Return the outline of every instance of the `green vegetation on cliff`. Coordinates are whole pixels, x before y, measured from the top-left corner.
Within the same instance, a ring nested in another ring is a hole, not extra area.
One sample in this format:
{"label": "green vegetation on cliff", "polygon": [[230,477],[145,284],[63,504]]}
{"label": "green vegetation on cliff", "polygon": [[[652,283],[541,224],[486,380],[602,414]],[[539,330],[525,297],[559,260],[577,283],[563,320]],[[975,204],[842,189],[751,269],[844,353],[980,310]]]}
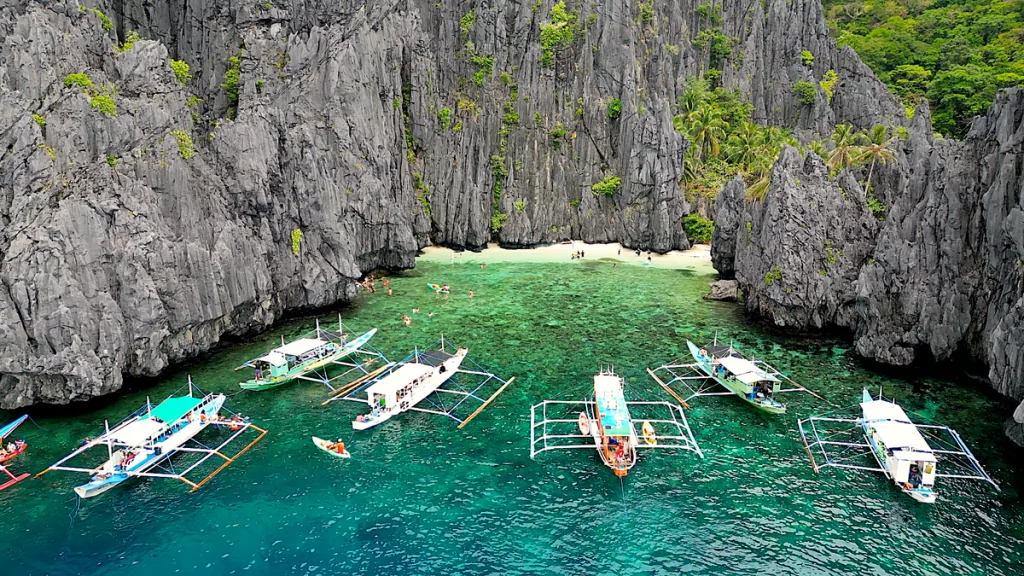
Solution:
{"label": "green vegetation on cliff", "polygon": [[912,106],[922,97],[927,97],[933,113],[933,124],[936,130],[951,136],[965,135],[973,116],[985,112],[999,88],[1024,84],[1024,0],[823,0],[829,23],[839,45],[849,45],[890,89],[901,97],[907,106]]}
{"label": "green vegetation on cliff", "polygon": [[742,99],[738,91],[710,87],[709,81],[690,78],[679,100],[674,121],[676,130],[686,136],[690,144],[684,159],[684,175],[681,183],[688,201],[694,201],[698,197],[713,198],[730,179],[742,175],[748,186],[759,188],[767,185],[767,175],[783,143],[797,144],[787,131],[774,127],[763,128],[751,123],[751,105]]}

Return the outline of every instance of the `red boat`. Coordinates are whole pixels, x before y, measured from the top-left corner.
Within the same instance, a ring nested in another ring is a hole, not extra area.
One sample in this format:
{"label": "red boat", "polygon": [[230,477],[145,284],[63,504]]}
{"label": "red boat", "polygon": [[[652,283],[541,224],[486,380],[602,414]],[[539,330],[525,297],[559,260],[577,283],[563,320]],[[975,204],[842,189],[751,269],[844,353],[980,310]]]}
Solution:
{"label": "red boat", "polygon": [[23,440],[19,440],[14,443],[15,445],[15,450],[12,452],[8,452],[4,455],[0,455],[0,465],[12,459],[26,450],[27,445]]}
{"label": "red boat", "polygon": [[[12,473],[2,464],[7,461],[12,459],[19,454],[25,451],[27,444],[20,440],[15,443],[15,449],[0,456],[0,480],[5,476],[9,478],[7,481],[0,485],[0,491],[5,489],[28,477],[27,473],[17,476]],[[27,414],[0,428],[0,443],[22,423],[27,419]]]}

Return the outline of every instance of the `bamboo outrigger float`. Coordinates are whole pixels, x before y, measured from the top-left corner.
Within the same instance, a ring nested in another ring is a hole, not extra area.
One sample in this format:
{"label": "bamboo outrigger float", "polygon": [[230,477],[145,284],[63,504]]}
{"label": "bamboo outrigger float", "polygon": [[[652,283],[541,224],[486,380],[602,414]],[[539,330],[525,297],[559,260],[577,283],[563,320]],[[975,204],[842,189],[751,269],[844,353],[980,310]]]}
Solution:
{"label": "bamboo outrigger float", "polygon": [[[732,346],[718,346],[716,337],[715,344],[700,349],[688,340],[687,345],[693,362],[670,363],[648,371],[654,380],[687,407],[687,401],[697,397],[735,395],[753,407],[771,414],[785,414],[786,406],[774,398],[777,394],[793,392],[806,392],[819,399],[824,399],[791,379],[763,361],[748,359]],[[684,398],[671,388],[677,383],[686,388],[690,394]]]}
{"label": "bamboo outrigger float", "polygon": [[[826,466],[864,471],[880,472],[904,493],[920,503],[934,503],[937,497],[934,487],[936,479],[941,477],[979,480],[989,483],[999,492],[999,486],[983,468],[956,431],[944,425],[932,424],[915,424],[898,404],[881,396],[874,398],[864,389],[860,405],[862,418],[812,417],[798,421],[798,428],[813,469],[816,473]],[[953,473],[938,473],[939,464],[953,468]],[[819,453],[823,461],[818,463],[814,453]]]}
{"label": "bamboo outrigger float", "polygon": [[[383,355],[369,347],[367,343],[378,330],[373,329],[349,341],[339,314],[337,331],[323,330],[317,320],[314,331],[286,344],[282,335],[282,345],[264,355],[246,362],[234,370],[249,368],[254,370],[253,379],[240,383],[240,387],[246,390],[260,391],[276,388],[297,380],[305,380],[323,384],[333,391],[332,382],[356,369],[366,372],[365,367],[378,360],[386,361]],[[333,366],[343,366],[350,369],[343,374],[331,377],[326,370]],[[359,356],[369,357],[369,362],[345,362],[346,357]]]}
{"label": "bamboo outrigger float", "polygon": [[[381,424],[402,412],[413,411],[441,415],[457,421],[460,429],[484,410],[514,379],[505,380],[487,371],[467,357],[468,349],[458,347],[452,351],[442,335],[438,348],[422,351],[418,349],[401,361],[390,363],[342,387],[323,404],[338,400],[349,400],[367,404],[370,412],[359,416],[352,422],[353,430],[364,430]],[[477,404],[477,409],[463,418],[460,409],[468,402]],[[480,396],[482,390],[497,385],[497,389],[485,399]]]}
{"label": "bamboo outrigger float", "polygon": [[[91,481],[73,489],[80,498],[97,496],[134,477],[175,479],[187,484],[195,491],[243,454],[264,436],[267,432],[237,415],[227,418],[221,414],[226,397],[222,394],[205,394],[192,384],[189,377],[187,395],[172,396],[155,406],[149,402],[112,428],[107,422],[103,434],[86,442],[76,450],[35,476],[54,470],[87,473]],[[90,458],[86,454],[96,447],[106,447],[106,460],[98,465],[69,465],[69,461]],[[214,455],[222,460],[219,466],[199,481],[189,480],[189,475]],[[258,435],[230,457],[224,454],[225,448],[251,430]],[[204,441],[197,440],[197,436],[204,431],[218,432]],[[185,462],[172,462],[177,455],[188,457]]]}
{"label": "bamboo outrigger float", "polygon": [[[542,452],[564,449],[596,449],[602,461],[616,476],[623,477],[636,464],[639,449],[671,449],[694,452],[703,459],[703,454],[694,438],[681,407],[664,401],[626,401],[623,392],[623,379],[610,371],[601,370],[594,378],[594,393],[590,400],[578,401],[545,400],[531,407],[531,459]],[[634,424],[637,420],[630,410],[645,411],[650,417],[643,419],[639,435]],[[565,416],[580,410],[578,417],[570,418]],[[549,410],[555,410],[555,415],[549,415]]]}

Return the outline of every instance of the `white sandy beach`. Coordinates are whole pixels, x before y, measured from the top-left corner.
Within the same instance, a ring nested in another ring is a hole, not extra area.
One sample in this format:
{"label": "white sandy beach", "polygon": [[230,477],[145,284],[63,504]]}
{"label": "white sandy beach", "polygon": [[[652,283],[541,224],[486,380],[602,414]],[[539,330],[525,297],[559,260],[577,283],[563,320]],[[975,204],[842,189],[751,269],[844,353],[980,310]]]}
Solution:
{"label": "white sandy beach", "polygon": [[667,269],[686,269],[704,273],[714,273],[710,258],[710,249],[708,245],[694,245],[691,249],[684,251],[673,251],[663,254],[642,252],[638,257],[634,251],[624,248],[619,243],[599,244],[592,244],[576,241],[570,244],[556,244],[526,249],[504,249],[495,244],[489,244],[487,249],[479,252],[466,251],[460,252],[444,247],[431,246],[424,248],[418,259],[435,262],[487,262],[564,262],[568,264],[577,263],[570,256],[575,252],[583,250],[585,260],[612,259],[624,264],[642,266],[646,264],[649,256],[652,267]]}

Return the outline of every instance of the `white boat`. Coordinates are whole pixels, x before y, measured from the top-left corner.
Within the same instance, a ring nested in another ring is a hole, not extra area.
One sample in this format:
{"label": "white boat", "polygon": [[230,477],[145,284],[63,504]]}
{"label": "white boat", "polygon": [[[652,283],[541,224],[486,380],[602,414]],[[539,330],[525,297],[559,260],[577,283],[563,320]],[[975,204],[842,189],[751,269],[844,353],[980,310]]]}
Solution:
{"label": "white boat", "polygon": [[396,415],[410,410],[441,387],[446,382],[456,374],[468,351],[464,348],[458,348],[454,354],[439,350],[413,354],[413,359],[396,365],[387,375],[379,379],[366,388],[366,401],[370,409],[369,413],[357,417],[352,423],[354,430],[364,430],[385,422]]}
{"label": "white boat", "polygon": [[[462,428],[484,411],[515,378],[504,380],[467,357],[467,348],[451,346],[442,336],[436,348],[422,351],[418,348],[401,361],[391,362],[348,383],[337,387],[337,391],[321,405],[342,400],[358,402],[371,408],[369,413],[358,416],[352,423],[354,430],[365,430],[382,423],[403,412],[414,411],[444,416],[458,423],[458,428]],[[483,396],[493,390],[488,397]]]}
{"label": "white boat", "polygon": [[[266,433],[240,417],[225,419],[220,414],[226,399],[225,394],[194,394],[195,390],[189,378],[187,395],[171,396],[155,407],[149,402],[113,428],[106,424],[104,434],[86,442],[79,448],[44,471],[57,470],[89,473],[90,481],[73,489],[80,498],[96,497],[133,477],[157,477],[181,480],[196,489],[221,470],[223,465],[198,483],[188,480],[186,476],[209,458],[216,455],[230,463],[262,437]],[[90,467],[72,466],[65,463],[96,447],[106,447],[107,458],[100,466]],[[261,434],[233,457],[226,456],[224,448],[250,427]],[[228,429],[227,439],[213,446],[195,441],[195,437],[211,425]],[[178,472],[165,463],[178,453],[189,453],[198,457],[197,461],[184,464]]]}
{"label": "white boat", "polygon": [[342,451],[338,452],[338,445],[334,442],[316,437],[315,435],[310,438],[315,446],[332,456],[338,458],[350,458],[351,454],[344,448],[344,444],[342,442],[341,445]]}
{"label": "white boat", "polygon": [[[957,433],[947,426],[930,424],[915,424],[899,405],[882,397],[874,398],[864,389],[860,404],[861,418],[812,417],[798,422],[798,427],[813,468],[817,472],[823,467],[832,467],[879,472],[889,479],[904,493],[920,503],[934,503],[938,497],[934,487],[937,477],[984,480],[1000,490],[993,479],[988,475]],[[858,460],[870,454],[876,466]],[[947,473],[939,473],[940,463],[953,470]],[[818,451],[825,462],[819,463],[815,457]]]}

